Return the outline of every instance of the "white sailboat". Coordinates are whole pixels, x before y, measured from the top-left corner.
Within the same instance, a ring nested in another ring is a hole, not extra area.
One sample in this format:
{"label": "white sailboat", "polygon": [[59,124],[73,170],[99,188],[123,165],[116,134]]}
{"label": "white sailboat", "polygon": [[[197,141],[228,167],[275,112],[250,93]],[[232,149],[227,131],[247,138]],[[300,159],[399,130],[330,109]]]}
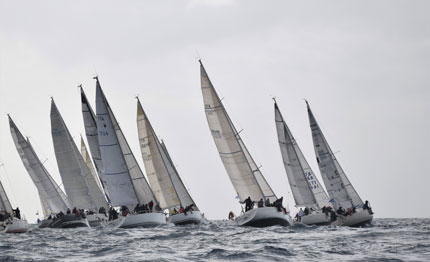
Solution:
{"label": "white sailboat", "polygon": [[144,205],[152,202],[154,206],[154,212],[146,213],[129,213],[121,227],[154,226],[166,223],[165,215],[161,212],[161,208],[142,172],[133,154],[101,88],[98,78],[96,76],[96,108],[98,137],[103,168],[103,172],[102,179],[106,184],[107,189],[112,206],[127,206],[129,210],[134,208],[137,204]]}
{"label": "white sailboat", "polygon": [[[138,98],[137,105],[137,121],[139,142],[147,176],[156,197],[160,202],[161,208],[168,209],[170,215],[168,221],[176,225],[193,224],[200,224],[202,217],[198,208],[185,187],[170,157],[163,141],[160,142]],[[185,209],[185,213],[180,211]]]}
{"label": "white sailboat", "polygon": [[[233,185],[241,202],[249,201],[261,201],[274,203],[277,198],[248,151],[240,136],[227,113],[209,78],[201,61],[200,62],[201,87],[203,96],[205,111],[209,127],[221,159]],[[252,208],[236,218],[235,221],[240,225],[264,227],[264,226],[279,225],[286,226],[291,225],[291,218],[281,208],[267,205],[259,208]],[[279,205],[281,199],[276,202]]]}
{"label": "white sailboat", "polygon": [[297,207],[305,207],[306,212],[299,218],[301,223],[310,225],[314,224],[319,225],[329,224],[331,221],[329,212],[322,212],[326,211],[326,207],[331,207],[327,193],[326,193],[309,165],[291,132],[283,118],[276,101],[274,103],[276,129],[277,127],[278,140],[280,147],[284,165],[292,193]]}
{"label": "white sailboat", "polygon": [[68,215],[64,214],[71,207],[65,194],[64,193],[45,168],[37,156],[29,140],[25,139],[9,115],[9,121],[11,134],[18,152],[25,167],[36,187],[44,207],[44,213],[50,215],[41,224],[42,227],[64,228],[79,227],[89,227],[87,219],[73,215],[75,214]]}
{"label": "white sailboat", "polygon": [[107,211],[108,205],[103,193],[99,187],[95,178],[92,174],[76,145],[53,99],[51,101],[51,111],[50,115],[51,123],[51,130],[54,148],[55,153],[59,170],[64,187],[70,203],[75,208],[87,210],[87,219],[91,227],[99,226],[109,218],[104,214],[98,214],[97,211],[102,207]]}
{"label": "white sailboat", "polygon": [[315,152],[322,177],[333,206],[335,210],[344,209],[349,212],[345,212],[344,215],[338,215],[338,219],[333,224],[337,225],[352,226],[359,226],[367,224],[371,222],[373,218],[373,213],[368,205],[365,205],[344,172],[337,160],[333,152],[330,148],[313,114],[307,101],[306,101],[313,141]]}
{"label": "white sailboat", "polygon": [[9,233],[24,233],[28,231],[29,227],[27,221],[18,214],[13,210],[8,197],[0,180],[0,232]]}

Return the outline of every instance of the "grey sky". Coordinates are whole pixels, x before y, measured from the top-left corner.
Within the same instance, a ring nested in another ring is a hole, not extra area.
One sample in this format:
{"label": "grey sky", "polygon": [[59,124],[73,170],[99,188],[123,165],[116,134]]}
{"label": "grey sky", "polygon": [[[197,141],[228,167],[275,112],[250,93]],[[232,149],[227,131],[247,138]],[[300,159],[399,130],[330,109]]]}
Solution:
{"label": "grey sky", "polygon": [[308,99],[315,115],[346,173],[362,198],[370,201],[378,217],[430,217],[428,199],[430,179],[428,131],[430,127],[430,86],[430,3],[426,1],[308,1],[304,2],[274,1],[121,1],[0,1],[0,137],[0,161],[5,164],[0,170],[0,177],[14,206],[18,205],[32,222],[40,206],[36,190],[23,166],[10,135],[6,113],[10,113],[23,133],[31,138],[37,152],[54,178],[60,182],[53,149],[49,120],[50,96],[54,98],[76,142],[84,132],[77,84],[82,83],[90,101],[94,102],[95,84],[91,77],[97,73],[107,97],[138,160],[142,164],[137,138],[135,95],[139,94],[144,108],[159,136],[165,141],[171,156],[197,204],[209,219],[225,218],[230,210],[238,213],[240,208],[209,131],[204,113],[197,56],[201,57],[210,77],[233,120],[255,160],[262,165],[262,171],[278,196],[285,196],[291,209],[295,211],[280,153],[275,128],[272,96],[276,96],[282,113],[315,172],[319,174],[314,155],[305,105],[302,98]]}

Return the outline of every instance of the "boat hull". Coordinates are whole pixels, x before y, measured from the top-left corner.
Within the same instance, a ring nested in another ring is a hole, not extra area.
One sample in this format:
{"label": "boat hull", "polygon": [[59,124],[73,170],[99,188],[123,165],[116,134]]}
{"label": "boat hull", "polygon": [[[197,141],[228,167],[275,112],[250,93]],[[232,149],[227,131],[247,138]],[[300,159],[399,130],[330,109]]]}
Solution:
{"label": "boat hull", "polygon": [[182,213],[169,216],[168,221],[170,223],[172,223],[176,225],[198,224],[200,224],[202,221],[202,217],[199,211],[196,211],[192,212],[187,212],[187,214]]}
{"label": "boat hull", "polygon": [[316,212],[305,216],[302,216],[300,222],[306,225],[328,225],[331,223],[330,216],[325,214],[325,213],[320,212]]}
{"label": "boat hull", "polygon": [[368,212],[370,211],[366,210],[360,210],[350,215],[344,216],[338,215],[337,220],[332,223],[332,225],[342,226],[357,227],[363,226],[369,224],[370,224],[373,219],[373,215]]}
{"label": "boat hull", "polygon": [[39,227],[42,228],[47,228],[45,227],[54,228],[71,228],[86,227],[90,227],[90,226],[87,219],[85,218],[79,217],[73,214],[68,214],[70,215],[65,215],[59,218],[57,218],[54,222],[54,219],[44,220],[39,223]]}
{"label": "boat hull", "polygon": [[163,213],[159,213],[154,212],[154,213],[131,214],[129,214],[126,216],[124,221],[120,227],[123,228],[146,227],[153,227],[161,225],[166,223],[166,219],[164,214]]}
{"label": "boat hull", "polygon": [[236,223],[241,226],[264,227],[272,226],[277,225],[284,226],[288,226],[292,225],[292,221],[290,217],[282,211],[278,211],[276,207],[263,207],[257,208],[252,209],[237,217],[235,220]]}
{"label": "boat hull", "polygon": [[95,227],[102,226],[108,221],[108,217],[104,214],[96,213],[98,214],[92,214],[86,215],[86,217],[90,226],[91,227]]}
{"label": "boat hull", "polygon": [[10,233],[24,233],[28,231],[29,227],[29,226],[26,220],[21,220],[14,218],[13,220],[8,222],[5,226],[4,230],[1,232]]}

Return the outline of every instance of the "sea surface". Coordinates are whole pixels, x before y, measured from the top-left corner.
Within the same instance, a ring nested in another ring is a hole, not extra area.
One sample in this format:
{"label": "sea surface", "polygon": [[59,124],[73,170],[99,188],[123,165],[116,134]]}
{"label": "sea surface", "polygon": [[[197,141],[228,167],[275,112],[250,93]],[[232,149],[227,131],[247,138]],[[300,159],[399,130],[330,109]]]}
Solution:
{"label": "sea surface", "polygon": [[0,234],[0,261],[194,261],[430,261],[430,219],[375,219],[372,226],[360,228],[325,226],[320,227],[299,225],[288,227],[251,228],[232,225],[230,221],[209,221],[206,225],[182,226],[166,225],[155,228],[113,229],[102,228],[80,229],[36,229],[24,234]]}

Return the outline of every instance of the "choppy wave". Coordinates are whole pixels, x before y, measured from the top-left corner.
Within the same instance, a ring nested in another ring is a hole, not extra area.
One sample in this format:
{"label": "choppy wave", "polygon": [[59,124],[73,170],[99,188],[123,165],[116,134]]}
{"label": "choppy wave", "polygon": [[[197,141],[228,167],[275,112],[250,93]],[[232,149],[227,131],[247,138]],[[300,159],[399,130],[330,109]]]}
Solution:
{"label": "choppy wave", "polygon": [[234,226],[226,221],[212,221],[205,225],[176,227],[171,225],[165,225],[155,228],[115,229],[36,229],[24,234],[2,234],[0,245],[0,261],[144,261],[336,261],[430,261],[430,219],[375,219],[372,226],[360,228],[326,226],[322,227],[298,225],[287,227],[251,228]]}

